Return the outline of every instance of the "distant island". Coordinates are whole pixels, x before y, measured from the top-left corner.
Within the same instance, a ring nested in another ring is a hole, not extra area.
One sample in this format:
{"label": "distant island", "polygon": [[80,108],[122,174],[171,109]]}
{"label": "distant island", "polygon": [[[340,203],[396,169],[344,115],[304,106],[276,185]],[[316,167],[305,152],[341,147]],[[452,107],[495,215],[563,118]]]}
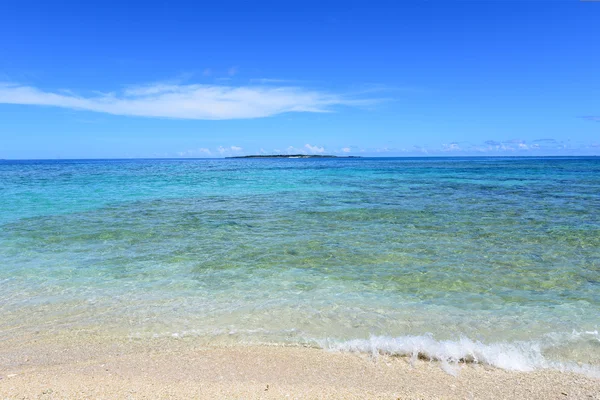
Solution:
{"label": "distant island", "polygon": [[360,158],[360,156],[345,156],[323,155],[314,155],[298,154],[294,154],[286,155],[278,154],[276,155],[250,155],[242,156],[224,157],[234,159],[255,158]]}

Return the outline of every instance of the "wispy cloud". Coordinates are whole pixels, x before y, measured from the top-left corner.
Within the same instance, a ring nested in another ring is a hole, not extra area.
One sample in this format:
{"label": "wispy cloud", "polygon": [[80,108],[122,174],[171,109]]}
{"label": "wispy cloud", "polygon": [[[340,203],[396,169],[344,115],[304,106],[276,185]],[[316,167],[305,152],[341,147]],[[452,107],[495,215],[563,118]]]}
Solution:
{"label": "wispy cloud", "polygon": [[213,155],[213,154],[210,149],[206,148],[197,148],[199,149],[195,149],[179,152],[176,154],[180,157],[209,157]]}
{"label": "wispy cloud", "polygon": [[228,68],[228,74],[229,76],[233,76],[237,74],[239,70],[239,68],[235,66]]}
{"label": "wispy cloud", "polygon": [[434,154],[446,152],[454,152],[457,154],[488,154],[492,155],[513,154],[527,154],[531,155],[538,154],[550,154],[548,153],[562,154],[571,150],[592,148],[589,143],[583,143],[574,147],[568,143],[551,138],[541,138],[530,142],[520,139],[513,139],[500,141],[491,139],[486,140],[482,143],[458,142],[453,142],[439,146],[429,146],[427,147],[415,146],[413,150],[419,150],[426,149],[427,153]]}
{"label": "wispy cloud", "polygon": [[327,151],[324,147],[316,145],[306,144],[302,147],[289,146],[282,151],[281,149],[273,149],[273,153],[276,154],[323,154]]}
{"label": "wispy cloud", "polygon": [[176,153],[177,156],[186,158],[193,157],[225,157],[235,155],[240,155],[244,148],[235,145],[231,146],[221,146],[223,145],[217,147],[212,150],[208,148],[204,147],[182,151]]}
{"label": "wispy cloud", "polygon": [[488,140],[484,142],[486,145],[493,146],[501,146],[502,144],[503,143],[493,140]]}
{"label": "wispy cloud", "polygon": [[255,78],[250,80],[251,83],[266,84],[271,84],[292,83],[292,82],[296,83],[299,81],[285,79],[267,78]]}
{"label": "wispy cloud", "polygon": [[362,106],[374,103],[377,99],[367,99],[290,86],[236,86],[191,84],[187,85],[177,84],[157,84],[129,87],[118,93],[102,93],[89,96],[77,95],[70,91],[46,91],[34,87],[0,82],[0,103],[59,107],[64,108],[130,116],[215,120],[257,118],[266,117],[289,112],[310,112],[314,113],[331,112],[337,106]]}
{"label": "wispy cloud", "polygon": [[579,118],[585,119],[591,121],[600,122],[600,116],[583,116]]}
{"label": "wispy cloud", "polygon": [[536,139],[532,141],[535,143],[544,143],[553,144],[557,143],[557,140],[552,138],[542,138],[540,139]]}
{"label": "wispy cloud", "polygon": [[448,144],[443,144],[442,147],[443,151],[448,152],[461,151],[463,150],[457,142],[453,142]]}
{"label": "wispy cloud", "polygon": [[234,146],[226,147],[220,146],[217,148],[217,152],[222,155],[225,156],[241,152],[243,148],[238,146]]}
{"label": "wispy cloud", "polygon": [[307,151],[312,154],[321,154],[325,152],[325,148],[323,147],[318,146],[314,145],[314,146],[309,144],[305,144],[305,146],[304,146]]}

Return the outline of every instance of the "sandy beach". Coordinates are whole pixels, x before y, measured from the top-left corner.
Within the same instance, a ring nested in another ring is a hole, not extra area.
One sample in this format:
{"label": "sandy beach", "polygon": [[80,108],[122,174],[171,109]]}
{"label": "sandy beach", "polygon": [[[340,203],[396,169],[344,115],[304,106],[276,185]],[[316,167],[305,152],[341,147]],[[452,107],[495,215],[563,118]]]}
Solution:
{"label": "sandy beach", "polygon": [[0,400],[49,399],[414,399],[600,400],[600,0],[292,1],[32,1],[5,1],[0,8]]}
{"label": "sandy beach", "polygon": [[510,398],[533,399],[600,399],[600,380],[576,374],[548,370],[529,373],[510,372],[473,364],[460,364],[457,376],[447,373],[440,363],[421,360],[412,363],[408,358],[333,352],[313,348],[258,345],[211,345],[196,339],[117,340],[90,334],[43,336],[32,335],[0,343],[0,399],[37,399],[92,398],[96,399],[217,398],[370,398],[403,399],[501,399]]}

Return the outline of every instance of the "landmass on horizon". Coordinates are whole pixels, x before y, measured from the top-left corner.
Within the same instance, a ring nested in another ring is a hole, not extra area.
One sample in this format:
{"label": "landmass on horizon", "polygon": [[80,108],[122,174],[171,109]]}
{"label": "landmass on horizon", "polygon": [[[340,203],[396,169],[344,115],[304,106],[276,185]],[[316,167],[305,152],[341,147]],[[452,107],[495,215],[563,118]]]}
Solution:
{"label": "landmass on horizon", "polygon": [[275,155],[256,155],[236,156],[224,157],[227,158],[231,158],[235,159],[242,158],[362,158],[359,156],[346,156],[324,155],[314,155],[300,154],[296,154],[286,155],[279,154]]}

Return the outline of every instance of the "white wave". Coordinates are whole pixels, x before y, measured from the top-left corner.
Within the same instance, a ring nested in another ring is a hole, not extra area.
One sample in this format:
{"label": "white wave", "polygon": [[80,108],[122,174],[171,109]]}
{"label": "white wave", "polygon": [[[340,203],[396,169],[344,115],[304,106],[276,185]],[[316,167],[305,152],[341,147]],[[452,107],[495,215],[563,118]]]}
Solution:
{"label": "white wave", "polygon": [[600,368],[596,366],[548,360],[543,353],[544,346],[538,342],[506,342],[487,344],[464,337],[457,340],[435,340],[431,334],[426,335],[397,337],[373,336],[368,339],[355,339],[346,341],[324,340],[316,340],[317,344],[323,348],[335,351],[345,351],[367,353],[376,356],[380,354],[410,357],[412,363],[418,358],[440,361],[443,369],[454,376],[458,373],[458,363],[480,363],[511,371],[529,372],[541,369],[551,369],[582,374],[596,378],[600,378]]}

